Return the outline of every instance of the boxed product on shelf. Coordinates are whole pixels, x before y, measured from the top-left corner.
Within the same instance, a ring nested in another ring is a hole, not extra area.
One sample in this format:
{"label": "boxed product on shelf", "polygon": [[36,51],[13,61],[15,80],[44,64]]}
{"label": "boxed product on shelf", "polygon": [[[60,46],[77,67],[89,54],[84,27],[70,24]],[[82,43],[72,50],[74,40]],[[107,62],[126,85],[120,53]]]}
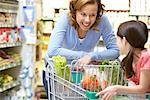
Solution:
{"label": "boxed product on shelf", "polygon": [[0,67],[0,71],[3,70],[14,67],[21,64],[21,58],[20,54],[14,52],[8,51],[10,52],[6,52],[2,50],[0,50],[0,63],[1,63]]}
{"label": "boxed product on shelf", "polygon": [[12,81],[13,83],[13,77],[7,74],[1,74],[0,76],[3,80],[2,79],[0,83],[2,83],[2,87],[7,85],[11,83]]}
{"label": "boxed product on shelf", "polygon": [[0,31],[0,43],[8,43],[6,42],[12,43],[17,42],[21,42],[21,40],[19,32],[19,28],[15,27],[13,28],[1,28]]}

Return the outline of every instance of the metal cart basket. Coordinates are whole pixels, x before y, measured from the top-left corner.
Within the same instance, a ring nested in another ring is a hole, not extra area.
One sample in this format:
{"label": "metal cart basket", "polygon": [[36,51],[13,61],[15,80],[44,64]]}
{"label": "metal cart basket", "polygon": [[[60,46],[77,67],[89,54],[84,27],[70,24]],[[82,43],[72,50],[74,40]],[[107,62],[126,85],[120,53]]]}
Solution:
{"label": "metal cart basket", "polygon": [[[85,94],[86,90],[85,90],[79,86],[78,86],[70,81],[68,80],[64,80],[66,79],[59,76],[55,73],[55,68],[53,62],[50,60],[46,59],[46,78],[48,85],[48,99],[51,100],[88,100]],[[64,68],[64,72],[65,74],[65,70]]]}
{"label": "metal cart basket", "polygon": [[[63,76],[59,76],[56,72],[55,66],[52,60],[50,59],[45,59],[46,67],[46,78],[48,85],[48,99],[51,100],[98,100],[101,98],[99,97],[95,97],[95,94],[99,91],[105,88],[109,85],[113,85],[120,84],[122,85],[126,84],[123,78],[123,73],[117,60],[112,63],[112,65],[84,65],[80,66],[76,64],[76,61],[74,61],[70,64],[65,66],[62,70],[63,74]],[[148,99],[137,99],[137,96],[133,95],[129,94],[131,95],[123,94],[125,95],[120,95],[115,97],[115,100],[150,100]],[[86,76],[93,76],[97,78],[98,79],[93,81],[96,82],[97,80],[101,82],[99,83],[101,84],[97,85],[94,83],[91,85],[94,87],[89,86],[89,84],[83,84]],[[80,68],[84,68],[84,71],[80,69]],[[102,81],[106,80],[105,81],[105,82]],[[69,68],[69,72],[68,70]],[[67,74],[68,72],[68,76]],[[90,92],[91,91],[93,92]]]}

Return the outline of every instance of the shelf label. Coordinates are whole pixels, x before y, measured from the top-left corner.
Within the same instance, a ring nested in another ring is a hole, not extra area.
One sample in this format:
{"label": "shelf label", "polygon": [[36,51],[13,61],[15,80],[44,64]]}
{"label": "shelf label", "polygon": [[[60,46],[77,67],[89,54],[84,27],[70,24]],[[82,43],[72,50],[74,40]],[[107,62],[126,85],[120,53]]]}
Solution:
{"label": "shelf label", "polygon": [[21,37],[24,41],[26,44],[36,44],[36,34],[34,32],[34,27],[32,26],[23,26],[21,29]]}

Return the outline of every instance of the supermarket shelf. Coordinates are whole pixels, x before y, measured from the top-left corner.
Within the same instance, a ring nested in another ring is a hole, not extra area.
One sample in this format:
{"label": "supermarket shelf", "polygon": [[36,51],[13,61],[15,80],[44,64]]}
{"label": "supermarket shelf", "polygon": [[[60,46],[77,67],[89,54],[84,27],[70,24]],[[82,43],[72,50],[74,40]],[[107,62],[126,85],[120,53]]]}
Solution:
{"label": "supermarket shelf", "polygon": [[15,25],[4,23],[5,24],[1,24],[0,29],[1,29],[8,28],[6,29],[11,28],[11,29],[15,28]]}
{"label": "supermarket shelf", "polygon": [[15,66],[20,66],[21,65],[21,61],[17,62],[15,62],[4,66],[0,66],[0,71],[7,69],[17,67]]}
{"label": "supermarket shelf", "polygon": [[0,92],[1,92],[5,91],[9,89],[17,86],[20,85],[20,81],[18,79],[17,81],[13,81],[13,82],[7,85],[2,88],[0,88]]}
{"label": "supermarket shelf", "polygon": [[54,20],[52,19],[46,18],[42,18],[41,21],[53,21],[54,23]]}
{"label": "supermarket shelf", "polygon": [[2,3],[7,4],[16,4],[17,6],[18,2],[17,0],[0,0],[1,3],[4,4]]}
{"label": "supermarket shelf", "polygon": [[134,12],[132,13],[131,11],[129,15],[132,16],[150,16],[150,13],[148,12],[141,12],[143,13],[139,12]]}
{"label": "supermarket shelf", "polygon": [[114,10],[109,9],[105,10],[105,12],[129,12],[129,10]]}
{"label": "supermarket shelf", "polygon": [[14,43],[0,43],[0,48],[12,47],[21,46],[22,44],[22,42],[16,42]]}
{"label": "supermarket shelf", "polygon": [[49,41],[40,41],[40,39],[37,43],[37,44],[41,44],[48,45],[49,43]]}
{"label": "supermarket shelf", "polygon": [[17,10],[19,6],[18,7],[18,2],[12,2],[8,1],[4,0],[6,1],[0,1],[0,5],[1,7],[0,12],[2,12],[9,13],[7,12],[12,13],[17,13]]}
{"label": "supermarket shelf", "polygon": [[41,34],[45,35],[49,35],[47,36],[51,35],[52,31],[48,31],[50,32],[44,32]]}

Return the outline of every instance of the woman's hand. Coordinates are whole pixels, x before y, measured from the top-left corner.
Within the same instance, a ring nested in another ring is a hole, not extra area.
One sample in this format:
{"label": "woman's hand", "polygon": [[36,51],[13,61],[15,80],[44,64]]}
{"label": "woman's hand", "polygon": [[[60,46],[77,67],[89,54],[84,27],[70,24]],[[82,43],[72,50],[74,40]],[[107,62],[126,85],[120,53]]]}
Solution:
{"label": "woman's hand", "polygon": [[117,86],[110,86],[100,92],[95,95],[97,96],[99,95],[102,96],[102,100],[113,100],[113,96],[117,95]]}
{"label": "woman's hand", "polygon": [[78,59],[77,63],[80,65],[86,65],[90,63],[91,61],[91,56],[89,55],[85,55],[85,56],[79,59]]}

